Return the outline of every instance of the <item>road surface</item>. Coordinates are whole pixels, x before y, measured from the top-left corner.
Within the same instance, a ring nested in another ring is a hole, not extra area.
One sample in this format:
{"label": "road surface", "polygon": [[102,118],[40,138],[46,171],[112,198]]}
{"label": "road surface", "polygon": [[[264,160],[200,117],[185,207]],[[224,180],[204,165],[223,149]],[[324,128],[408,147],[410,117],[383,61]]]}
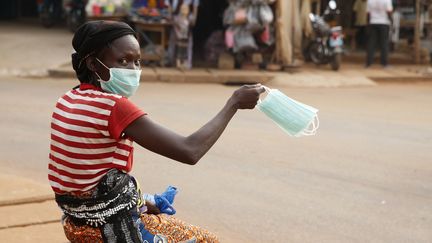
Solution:
{"label": "road surface", "polygon": [[[133,173],[140,181],[145,191],[153,193],[161,192],[169,185],[177,186],[180,190],[175,202],[179,218],[215,232],[225,242],[432,242],[432,83],[389,84],[367,87],[333,88],[290,88],[278,82],[276,87],[290,96],[320,109],[321,126],[316,137],[290,138],[259,111],[239,111],[219,141],[196,166],[182,165],[141,148],[136,147]],[[0,76],[0,135],[0,167],[4,173],[25,177],[49,185],[46,178],[50,131],[50,116],[57,98],[76,84],[75,80],[6,78]],[[143,83],[133,101],[155,120],[180,133],[186,135],[196,130],[218,112],[236,87],[223,85]]]}

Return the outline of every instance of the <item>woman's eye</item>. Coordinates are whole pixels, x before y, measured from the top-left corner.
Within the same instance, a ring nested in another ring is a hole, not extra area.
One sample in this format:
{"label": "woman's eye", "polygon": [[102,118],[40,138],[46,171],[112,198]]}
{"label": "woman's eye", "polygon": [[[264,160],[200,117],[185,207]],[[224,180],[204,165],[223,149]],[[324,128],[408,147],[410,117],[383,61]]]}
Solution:
{"label": "woman's eye", "polygon": [[127,65],[128,63],[126,59],[121,59],[120,62],[122,65]]}
{"label": "woman's eye", "polygon": [[139,59],[135,61],[135,65],[140,66],[141,64],[141,60]]}

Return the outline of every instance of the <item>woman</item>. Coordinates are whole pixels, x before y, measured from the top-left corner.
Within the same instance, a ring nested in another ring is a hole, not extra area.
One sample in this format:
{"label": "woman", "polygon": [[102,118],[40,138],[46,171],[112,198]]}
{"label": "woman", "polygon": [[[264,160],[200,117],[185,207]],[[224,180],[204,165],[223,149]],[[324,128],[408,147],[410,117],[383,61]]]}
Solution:
{"label": "woman", "polygon": [[62,221],[67,238],[72,242],[171,242],[190,241],[217,242],[217,238],[207,231],[186,224],[166,214],[159,214],[160,209],[169,208],[173,198],[173,194],[162,195],[151,200],[143,200],[138,184],[128,173],[132,170],[133,158],[133,141],[149,150],[185,164],[195,165],[218,139],[233,116],[240,109],[253,109],[264,89],[261,85],[244,86],[235,91],[218,114],[200,129],[188,136],[181,136],[151,120],[149,116],[127,99],[138,89],[140,74],[140,48],[134,32],[126,23],[107,21],[92,21],[81,26],[75,34],[72,43],[76,53],[72,54],[73,67],[80,82],[79,86],[63,95],[58,101],[52,117],[52,126],[49,172],[50,183],[56,195],[56,200],[65,215]]}

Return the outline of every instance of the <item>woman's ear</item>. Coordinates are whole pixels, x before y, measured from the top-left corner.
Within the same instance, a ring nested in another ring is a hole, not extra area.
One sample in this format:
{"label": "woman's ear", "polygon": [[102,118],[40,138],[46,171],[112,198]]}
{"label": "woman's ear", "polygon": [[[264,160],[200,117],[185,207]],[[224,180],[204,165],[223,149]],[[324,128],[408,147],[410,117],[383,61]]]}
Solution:
{"label": "woman's ear", "polygon": [[97,63],[96,58],[92,56],[91,56],[87,58],[86,61],[86,65],[89,70],[95,72],[97,71],[96,65]]}

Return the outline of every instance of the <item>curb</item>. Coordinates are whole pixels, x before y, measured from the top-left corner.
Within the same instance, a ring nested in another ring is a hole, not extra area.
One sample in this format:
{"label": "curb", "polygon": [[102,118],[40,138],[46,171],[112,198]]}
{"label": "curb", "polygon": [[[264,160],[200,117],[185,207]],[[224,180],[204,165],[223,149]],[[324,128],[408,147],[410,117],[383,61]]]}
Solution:
{"label": "curb", "polygon": [[[198,83],[219,84],[236,85],[260,83],[264,84],[273,80],[281,74],[290,76],[294,82],[293,86],[316,87],[314,86],[325,87],[350,86],[349,82],[343,82],[338,85],[333,83],[323,84],[315,84],[311,83],[311,85],[298,83],[295,82],[297,75],[307,75],[308,68],[304,69],[299,68],[295,73],[291,72],[273,72],[257,70],[233,70],[203,69],[181,70],[174,68],[149,68],[142,69],[141,78],[141,82],[184,83]],[[385,73],[381,76],[369,75],[360,75],[365,78],[377,83],[403,83],[426,82],[432,81],[432,76],[407,74],[400,76],[395,74],[391,75]],[[76,78],[74,71],[64,65],[58,68],[49,69],[47,72],[49,77],[58,78]],[[313,70],[312,76],[320,74]],[[347,74],[341,73],[334,73],[338,75],[344,76]],[[356,83],[352,86],[357,86],[360,84]],[[371,85],[366,83],[363,85]]]}
{"label": "curb", "polygon": [[54,200],[54,196],[52,195],[43,195],[41,196],[34,196],[32,197],[15,199],[7,200],[0,201],[0,207],[12,206],[19,205],[35,203],[39,203],[51,200]]}
{"label": "curb", "polygon": [[48,69],[48,75],[49,77],[58,78],[75,78],[75,72],[69,70],[57,69]]}
{"label": "curb", "polygon": [[54,223],[59,223],[60,221],[60,219],[53,219],[51,220],[47,220],[43,221],[33,222],[18,224],[5,226],[1,226],[0,229],[1,230],[16,228],[20,228],[32,226],[43,225]]}
{"label": "curb", "polygon": [[[237,84],[267,83],[274,78],[276,74],[260,71],[228,70],[206,69],[195,69],[182,71],[174,68],[146,68],[142,70],[141,77],[142,82],[153,82],[176,83],[204,83]],[[48,76],[55,78],[76,78],[75,72],[67,68],[56,68],[47,70]]]}
{"label": "curb", "polygon": [[414,76],[410,77],[368,77],[372,80],[378,83],[406,83],[425,82],[432,82],[432,76],[430,77],[417,77]]}

